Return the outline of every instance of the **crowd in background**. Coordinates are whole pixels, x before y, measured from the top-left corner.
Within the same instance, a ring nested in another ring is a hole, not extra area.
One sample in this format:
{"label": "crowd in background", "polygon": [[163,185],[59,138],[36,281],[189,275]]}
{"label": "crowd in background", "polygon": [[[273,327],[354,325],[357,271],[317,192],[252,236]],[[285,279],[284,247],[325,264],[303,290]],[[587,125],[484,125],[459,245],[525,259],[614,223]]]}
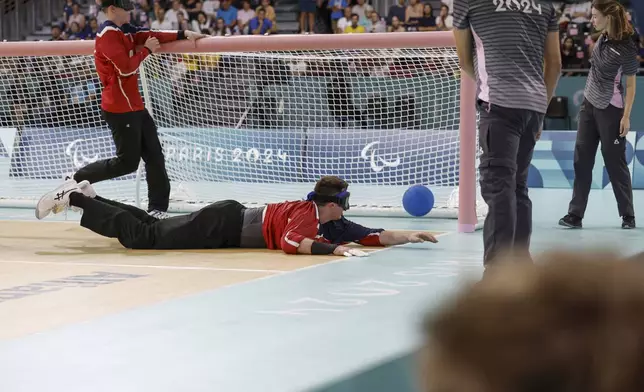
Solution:
{"label": "crowd in background", "polygon": [[[247,34],[274,34],[279,32],[274,0],[135,0],[136,7],[132,14],[132,23],[139,26],[162,30],[185,29],[220,36]],[[381,15],[370,5],[368,0],[299,0],[299,29],[301,33],[357,33],[452,30],[452,0],[444,0],[437,11],[430,2],[424,3],[419,0],[399,0],[390,7],[386,15]],[[591,23],[591,1],[575,4],[555,3],[561,28],[563,65],[568,77],[584,73],[574,71],[588,68],[593,45],[593,31]],[[88,12],[83,13],[79,4],[72,0],[67,0],[64,10],[63,22],[52,26],[52,40],[95,39],[100,24],[107,19],[100,8],[100,0],[90,0]],[[644,68],[644,36],[637,39],[640,50],[640,60]]]}

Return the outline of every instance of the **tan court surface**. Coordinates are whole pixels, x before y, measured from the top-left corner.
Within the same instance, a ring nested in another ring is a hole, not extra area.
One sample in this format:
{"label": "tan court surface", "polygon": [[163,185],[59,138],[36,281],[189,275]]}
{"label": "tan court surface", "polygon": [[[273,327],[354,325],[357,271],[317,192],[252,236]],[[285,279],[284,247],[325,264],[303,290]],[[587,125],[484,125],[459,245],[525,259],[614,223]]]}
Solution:
{"label": "tan court surface", "polygon": [[0,327],[0,340],[14,338],[69,324],[87,321],[94,318],[161,301],[292,271],[337,259],[333,257],[287,255],[279,251],[227,249],[218,250],[162,251],[126,250],[115,240],[101,237],[73,222],[0,221],[0,311],[3,321]]}

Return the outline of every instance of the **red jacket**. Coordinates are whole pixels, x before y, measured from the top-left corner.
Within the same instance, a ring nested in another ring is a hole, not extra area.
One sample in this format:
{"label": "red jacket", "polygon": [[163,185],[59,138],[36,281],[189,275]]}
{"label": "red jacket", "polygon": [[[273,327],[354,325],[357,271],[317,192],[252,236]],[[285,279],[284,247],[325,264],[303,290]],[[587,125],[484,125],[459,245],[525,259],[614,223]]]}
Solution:
{"label": "red jacket", "polygon": [[290,201],[279,203],[267,205],[264,213],[263,228],[263,234],[268,249],[280,249],[289,254],[296,254],[301,241],[306,238],[314,240],[318,234],[319,220],[318,209],[314,202],[310,201]]}
{"label": "red jacket", "polygon": [[110,21],[101,24],[96,40],[94,55],[96,68],[103,86],[102,99],[102,109],[111,113],[120,113],[141,111],[145,109],[138,85],[138,69],[142,62],[151,53],[145,48],[136,51],[136,46],[144,45],[145,41],[151,36],[156,37],[160,43],[171,42],[183,38],[184,33],[180,31],[170,32],[153,32],[127,24],[119,27]]}
{"label": "red jacket", "polygon": [[374,229],[365,227],[343,218],[320,225],[318,208],[313,201],[289,201],[281,203],[269,204],[265,209],[263,221],[263,235],[268,249],[280,249],[289,254],[296,254],[302,240],[306,238],[319,242],[342,244],[353,242],[367,246],[383,246],[380,242],[380,234],[385,229]]}

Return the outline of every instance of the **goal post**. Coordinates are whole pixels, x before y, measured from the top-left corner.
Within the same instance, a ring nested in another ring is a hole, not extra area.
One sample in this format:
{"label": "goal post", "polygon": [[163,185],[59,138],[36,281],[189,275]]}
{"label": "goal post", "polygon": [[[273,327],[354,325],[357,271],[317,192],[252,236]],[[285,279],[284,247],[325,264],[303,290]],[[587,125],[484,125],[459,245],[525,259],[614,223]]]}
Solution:
{"label": "goal post", "polygon": [[[434,192],[437,201],[429,217],[458,218],[458,231],[473,232],[485,209],[478,193],[476,167],[478,148],[477,142],[474,81],[460,73],[452,32],[417,32],[328,35],[289,35],[213,37],[194,42],[181,41],[163,45],[159,53],[149,57],[140,68],[140,85],[145,103],[157,124],[171,183],[171,211],[187,212],[219,199],[235,199],[249,206],[303,198],[321,175],[339,175],[351,183],[352,201],[351,214],[403,216],[402,195],[410,185],[425,184]],[[100,89],[93,63],[94,41],[0,42],[0,99],[0,157],[0,205],[33,207],[39,196],[69,173],[90,162],[114,156],[114,146],[99,109]],[[147,193],[144,164],[137,173],[96,184],[97,191],[105,196],[145,206]]]}

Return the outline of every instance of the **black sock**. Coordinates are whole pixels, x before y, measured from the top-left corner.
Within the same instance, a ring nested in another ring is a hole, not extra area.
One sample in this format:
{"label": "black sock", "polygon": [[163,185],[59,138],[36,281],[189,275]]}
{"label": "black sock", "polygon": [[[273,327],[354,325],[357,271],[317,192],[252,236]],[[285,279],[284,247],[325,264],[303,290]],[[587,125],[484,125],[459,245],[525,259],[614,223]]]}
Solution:
{"label": "black sock", "polygon": [[72,192],[69,196],[69,204],[76,207],[83,208],[88,198],[87,196],[80,192]]}

